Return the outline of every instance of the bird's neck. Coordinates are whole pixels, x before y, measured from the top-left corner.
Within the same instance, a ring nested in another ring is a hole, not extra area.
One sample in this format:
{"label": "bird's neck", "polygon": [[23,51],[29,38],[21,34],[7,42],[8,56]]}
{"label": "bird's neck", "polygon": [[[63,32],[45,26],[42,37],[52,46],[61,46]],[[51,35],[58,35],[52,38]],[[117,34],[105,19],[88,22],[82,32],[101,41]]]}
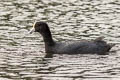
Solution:
{"label": "bird's neck", "polygon": [[52,36],[51,33],[48,33],[44,35],[43,38],[45,45],[45,49],[46,53],[52,53],[51,47],[52,48],[53,47],[55,43],[53,39],[52,40]]}
{"label": "bird's neck", "polygon": [[54,45],[54,41],[50,32],[46,32],[48,33],[42,34],[44,42],[45,42],[45,46],[53,46]]}

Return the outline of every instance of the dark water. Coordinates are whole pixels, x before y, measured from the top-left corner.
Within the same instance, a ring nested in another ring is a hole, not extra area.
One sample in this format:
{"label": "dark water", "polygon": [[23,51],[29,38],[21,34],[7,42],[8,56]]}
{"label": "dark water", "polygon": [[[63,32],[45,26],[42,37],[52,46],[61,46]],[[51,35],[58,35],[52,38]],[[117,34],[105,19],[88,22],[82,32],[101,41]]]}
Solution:
{"label": "dark water", "polygon": [[[0,3],[0,80],[119,80],[120,78],[120,5],[120,1],[118,0],[1,0]],[[118,44],[110,51],[109,55],[54,55],[53,58],[44,58],[45,55],[43,39],[42,38],[39,34],[35,33],[36,34],[28,34],[28,32],[32,26],[33,22],[35,21],[47,21],[50,26],[51,31],[55,40],[58,41],[71,40],[75,40],[88,39],[86,40],[94,39],[100,36],[104,36],[106,41],[109,42]]]}

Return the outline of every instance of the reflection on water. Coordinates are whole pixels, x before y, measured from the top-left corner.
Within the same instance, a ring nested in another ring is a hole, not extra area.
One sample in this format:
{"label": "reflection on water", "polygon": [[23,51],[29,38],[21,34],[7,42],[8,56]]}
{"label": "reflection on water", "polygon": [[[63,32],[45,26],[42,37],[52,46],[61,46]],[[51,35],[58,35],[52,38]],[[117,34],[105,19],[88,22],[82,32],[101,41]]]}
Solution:
{"label": "reflection on water", "polygon": [[[92,80],[111,80],[109,79],[115,80],[119,80],[120,78],[120,54],[119,56],[120,49],[119,45],[120,41],[120,27],[119,29],[120,21],[120,9],[119,5],[120,1],[118,0],[82,0],[58,0],[60,1],[54,0],[13,0],[1,0],[0,3],[0,56],[0,80]],[[30,35],[28,34],[28,30],[32,27],[32,23],[37,20],[38,21],[42,20],[48,22],[49,25],[53,35],[54,39],[58,41],[70,40],[93,39],[94,39],[99,36],[105,36],[105,40],[109,42],[115,43],[117,44],[112,50],[109,55],[57,55],[59,54],[53,55],[53,58],[44,58],[45,54],[43,42],[42,37],[35,33],[35,34]]]}

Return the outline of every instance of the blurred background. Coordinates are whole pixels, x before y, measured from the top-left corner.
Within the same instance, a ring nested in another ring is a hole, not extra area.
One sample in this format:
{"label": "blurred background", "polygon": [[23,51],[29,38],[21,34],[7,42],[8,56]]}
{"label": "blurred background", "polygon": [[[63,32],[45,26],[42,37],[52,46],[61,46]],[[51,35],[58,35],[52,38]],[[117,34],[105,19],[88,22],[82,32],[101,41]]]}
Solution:
{"label": "blurred background", "polygon": [[[120,78],[120,22],[120,0],[1,0],[0,3],[0,80],[119,80]],[[80,40],[91,40],[96,38],[100,36],[104,36],[106,41],[110,43],[115,43],[117,46],[113,47],[109,55],[88,55],[90,54],[83,55],[79,54],[75,55],[65,55],[54,54],[53,58],[45,59],[44,43],[42,37],[37,33],[32,34],[28,34],[28,31],[32,28],[32,24],[36,21],[43,21],[47,22],[50,27],[53,36],[56,41]]]}

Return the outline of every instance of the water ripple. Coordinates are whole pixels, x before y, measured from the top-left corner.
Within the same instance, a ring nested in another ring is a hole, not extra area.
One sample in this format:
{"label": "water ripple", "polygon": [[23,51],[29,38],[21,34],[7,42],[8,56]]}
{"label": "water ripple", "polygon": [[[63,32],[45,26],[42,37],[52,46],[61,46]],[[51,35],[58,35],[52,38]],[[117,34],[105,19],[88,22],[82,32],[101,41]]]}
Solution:
{"label": "water ripple", "polygon": [[[119,4],[119,0],[98,0],[100,1],[92,0],[62,0],[57,1],[53,0],[22,0],[24,1],[18,0],[1,0],[0,5],[0,21],[1,19],[0,28],[0,56],[0,80],[74,80],[92,80],[111,80],[109,79],[115,80],[119,80],[120,78],[120,54],[119,56],[120,50],[120,38],[119,40],[120,34],[120,27],[119,29],[120,21],[119,13],[120,11]],[[106,41],[117,44],[112,50],[109,55],[59,55],[57,54],[53,55],[53,58],[44,58],[45,54],[46,54],[44,50],[44,45],[42,37],[35,33],[36,34],[29,35],[28,32],[34,22],[35,21],[47,21],[50,26],[51,31],[55,40],[60,41],[74,40],[89,39],[87,40],[94,39],[100,36],[104,36]]]}

